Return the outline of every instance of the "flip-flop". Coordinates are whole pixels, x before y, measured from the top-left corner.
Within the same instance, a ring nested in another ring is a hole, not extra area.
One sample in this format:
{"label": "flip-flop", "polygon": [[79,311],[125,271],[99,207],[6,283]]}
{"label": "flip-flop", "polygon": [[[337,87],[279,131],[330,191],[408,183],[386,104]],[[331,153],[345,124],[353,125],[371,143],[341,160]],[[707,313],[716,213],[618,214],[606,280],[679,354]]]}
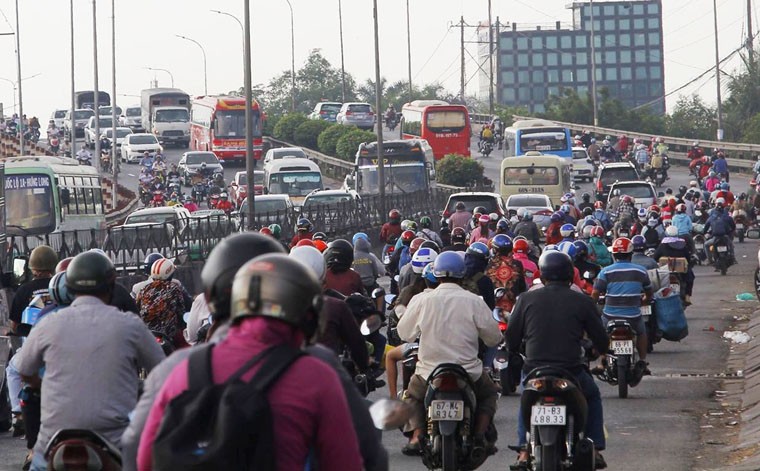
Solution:
{"label": "flip-flop", "polygon": [[415,443],[410,442],[405,445],[402,449],[402,453],[407,456],[417,456],[421,455],[421,448],[419,442]]}

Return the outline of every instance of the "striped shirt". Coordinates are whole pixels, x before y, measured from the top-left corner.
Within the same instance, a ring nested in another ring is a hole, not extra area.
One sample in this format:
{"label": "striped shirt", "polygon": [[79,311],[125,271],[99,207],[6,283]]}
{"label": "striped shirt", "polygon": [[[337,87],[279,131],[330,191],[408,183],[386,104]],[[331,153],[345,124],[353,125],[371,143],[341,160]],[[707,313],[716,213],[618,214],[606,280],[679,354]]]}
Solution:
{"label": "striped shirt", "polygon": [[628,262],[618,261],[602,269],[595,282],[594,289],[602,293],[606,293],[605,305],[603,311],[605,315],[613,317],[625,317],[632,318],[640,316],[641,294],[652,289],[651,283],[646,271],[642,266]]}

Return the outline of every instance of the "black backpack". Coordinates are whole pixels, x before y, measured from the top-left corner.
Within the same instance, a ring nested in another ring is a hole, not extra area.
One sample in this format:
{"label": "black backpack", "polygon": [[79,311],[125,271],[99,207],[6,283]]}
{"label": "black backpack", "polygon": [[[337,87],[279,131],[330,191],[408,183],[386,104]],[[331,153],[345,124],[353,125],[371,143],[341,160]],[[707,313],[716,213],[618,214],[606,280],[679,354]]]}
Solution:
{"label": "black backpack", "polygon": [[[193,471],[230,469],[239,470],[276,470],[274,447],[272,414],[267,396],[268,390],[288,367],[304,353],[287,345],[272,347],[255,356],[223,383],[214,385],[211,367],[212,344],[190,354],[188,362],[188,390],[175,398],[168,404],[153,446],[153,469],[158,471],[179,469]],[[240,378],[261,360],[262,365],[249,382],[243,382]]]}

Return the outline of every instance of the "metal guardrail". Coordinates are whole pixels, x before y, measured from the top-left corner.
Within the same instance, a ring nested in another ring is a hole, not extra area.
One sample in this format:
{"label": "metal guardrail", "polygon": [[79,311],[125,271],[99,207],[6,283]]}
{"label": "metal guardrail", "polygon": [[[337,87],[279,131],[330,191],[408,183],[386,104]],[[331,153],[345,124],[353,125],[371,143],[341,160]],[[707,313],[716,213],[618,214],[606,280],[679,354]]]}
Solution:
{"label": "metal guardrail", "polygon": [[472,124],[478,124],[482,125],[490,123],[490,122],[494,115],[488,114],[470,113],[470,120]]}

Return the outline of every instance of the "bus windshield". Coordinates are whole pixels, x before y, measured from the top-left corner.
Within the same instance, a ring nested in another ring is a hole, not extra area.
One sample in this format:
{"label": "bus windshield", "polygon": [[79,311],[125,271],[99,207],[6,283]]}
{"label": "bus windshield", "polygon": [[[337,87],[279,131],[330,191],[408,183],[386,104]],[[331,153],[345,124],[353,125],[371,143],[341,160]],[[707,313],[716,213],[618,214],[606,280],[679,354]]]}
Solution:
{"label": "bus windshield", "polygon": [[7,225],[9,234],[40,234],[52,232],[55,228],[56,222],[52,185],[50,177],[42,174],[21,174],[17,175],[5,175],[5,189]]}
{"label": "bus windshield", "polygon": [[189,112],[185,109],[169,109],[167,110],[156,110],[155,119],[156,122],[189,122]]}
{"label": "bus windshield", "polygon": [[[427,190],[426,170],[424,165],[416,164],[412,165],[398,165],[386,166],[384,170],[386,182],[385,189],[386,193],[406,193]],[[379,180],[376,166],[369,167],[360,167],[359,172],[361,193],[366,194],[379,194]]]}
{"label": "bus windshield", "polygon": [[559,185],[559,170],[555,167],[540,167],[532,166],[530,167],[509,167],[504,170],[503,181],[505,185]]}
{"label": "bus windshield", "polygon": [[462,131],[466,125],[466,117],[464,112],[460,111],[429,111],[427,114],[427,126],[430,131],[437,133],[457,133]]}
{"label": "bus windshield", "polygon": [[[239,138],[241,139],[245,137],[245,114],[244,110],[238,110],[234,111],[217,111],[215,122],[215,136],[221,138],[227,137],[230,138]],[[254,136],[261,136],[261,127],[260,116],[258,112],[252,113],[253,131]]]}
{"label": "bus windshield", "polygon": [[322,180],[320,172],[289,172],[285,173],[274,174],[270,175],[269,190],[269,194],[287,194],[291,196],[305,196],[315,189],[322,189]]}
{"label": "bus windshield", "polygon": [[535,151],[539,151],[543,152],[550,151],[563,151],[568,149],[568,145],[566,135],[563,133],[532,133],[522,132],[520,135],[520,148],[522,152]]}

